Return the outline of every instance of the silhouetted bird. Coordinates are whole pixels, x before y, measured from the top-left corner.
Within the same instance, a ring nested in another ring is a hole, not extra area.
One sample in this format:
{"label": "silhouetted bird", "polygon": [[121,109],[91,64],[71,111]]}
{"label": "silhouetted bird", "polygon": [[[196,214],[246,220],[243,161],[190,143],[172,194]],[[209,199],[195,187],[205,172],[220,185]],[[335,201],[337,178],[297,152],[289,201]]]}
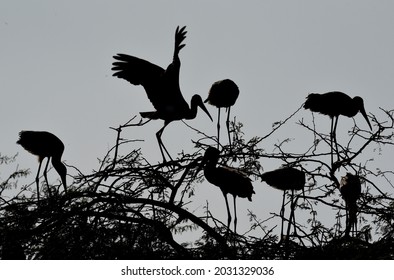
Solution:
{"label": "silhouetted bird", "polygon": [[[331,141],[331,149],[333,150],[332,143],[334,139],[337,146],[336,137],[336,131],[339,114],[348,117],[353,117],[359,112],[361,113],[367,122],[372,131],[372,127],[370,123],[364,107],[364,103],[362,98],[358,96],[351,98],[346,94],[342,92],[337,91],[333,91],[322,94],[314,93],[309,94],[303,108],[326,115],[330,116],[331,120],[331,129],[330,133]],[[331,150],[331,159],[333,163],[333,154]],[[338,154],[338,148],[337,151]]]}
{"label": "silhouetted bird", "polygon": [[226,124],[230,147],[231,145],[231,141],[229,125],[230,111],[231,108],[235,103],[239,95],[239,89],[237,85],[231,79],[225,79],[215,82],[211,87],[207,98],[204,102],[212,105],[218,107],[217,135],[217,139],[219,147],[220,127],[220,114],[221,108],[226,108],[227,112],[227,117]]}
{"label": "silhouetted bird", "polygon": [[351,174],[352,173],[348,173],[341,178],[340,187],[339,189],[342,196],[345,201],[346,209],[346,225],[345,236],[349,236],[352,227],[357,228],[357,201],[361,194],[361,185],[360,181],[359,176]]}
{"label": "silhouetted bird", "polygon": [[44,131],[21,131],[19,134],[19,139],[16,144],[19,144],[25,149],[31,153],[38,156],[39,165],[36,177],[37,193],[37,197],[39,201],[39,175],[43,159],[47,157],[48,159],[47,163],[44,170],[44,177],[49,188],[47,177],[47,170],[49,163],[50,157],[52,160],[52,164],[55,169],[60,176],[62,182],[66,193],[67,187],[66,180],[67,170],[65,166],[61,161],[61,159],[64,149],[64,145],[60,139],[51,133]]}
{"label": "silhouetted bird", "polygon": [[164,120],[164,125],[156,134],[163,160],[165,161],[164,150],[170,158],[171,158],[161,139],[161,136],[166,126],[172,121],[186,119],[194,119],[197,114],[197,108],[198,106],[204,110],[211,120],[213,120],[203,103],[202,98],[198,95],[194,95],[191,100],[190,107],[183,97],[179,86],[180,60],[178,55],[180,51],[185,45],[182,43],[186,36],[185,27],[180,28],[178,26],[175,33],[175,46],[173,60],[166,70],[145,60],[132,56],[124,54],[118,54],[114,57],[117,61],[113,63],[114,76],[124,79],[134,85],[142,85],[147,93],[149,99],[153,105],[156,111],[140,113],[142,117],[152,119],[160,119]]}
{"label": "silhouetted bird", "polygon": [[229,228],[231,221],[231,215],[229,207],[227,198],[227,194],[233,195],[234,213],[234,232],[236,232],[237,221],[236,204],[236,197],[246,198],[250,201],[252,201],[252,195],[255,193],[250,179],[243,173],[239,169],[232,168],[225,166],[217,166],[219,158],[220,151],[213,147],[208,147],[204,155],[200,168],[204,167],[204,174],[207,181],[216,186],[220,188],[224,196],[228,215],[227,227]]}
{"label": "silhouetted bird", "polygon": [[287,237],[290,233],[290,226],[293,221],[294,225],[294,231],[295,229],[295,222],[294,211],[295,207],[294,200],[294,190],[304,190],[305,182],[305,173],[302,171],[292,167],[284,167],[272,171],[266,172],[261,175],[261,180],[266,182],[269,185],[273,187],[284,191],[283,196],[281,211],[282,224],[281,229],[281,235],[283,238],[283,224],[285,208],[285,199],[286,191],[289,190],[291,191],[291,211],[289,219],[288,226]]}

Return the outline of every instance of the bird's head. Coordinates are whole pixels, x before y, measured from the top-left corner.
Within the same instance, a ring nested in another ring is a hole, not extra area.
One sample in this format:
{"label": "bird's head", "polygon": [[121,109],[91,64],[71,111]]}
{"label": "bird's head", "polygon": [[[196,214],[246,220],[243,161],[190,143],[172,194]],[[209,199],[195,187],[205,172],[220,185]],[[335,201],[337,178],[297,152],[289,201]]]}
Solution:
{"label": "bird's head", "polygon": [[252,202],[252,195],[256,193],[255,192],[253,189],[254,188],[252,188],[250,193],[248,197],[248,200]]}
{"label": "bird's head", "polygon": [[55,157],[52,157],[52,164],[55,169],[59,175],[61,179],[63,186],[66,192],[67,192],[67,185],[66,181],[67,169],[65,165],[60,161],[61,160]]}
{"label": "bird's head", "polygon": [[197,107],[197,106],[201,108],[208,116],[211,120],[212,122],[213,120],[209,112],[204,104],[204,103],[200,95],[197,94],[193,96],[191,100],[191,107]]}
{"label": "bird's head", "polygon": [[219,159],[220,151],[217,149],[213,147],[208,147],[205,152],[202,160],[200,165],[199,166],[197,171],[196,174],[198,174],[205,165],[206,164],[209,162],[210,162],[215,165],[216,165]]}
{"label": "bird's head", "polygon": [[207,148],[204,155],[204,159],[207,161],[210,161],[217,162],[219,158],[220,152],[217,148],[211,146]]}
{"label": "bird's head", "polygon": [[369,120],[366,112],[364,106],[364,102],[362,98],[358,96],[355,96],[353,99],[353,101],[355,105],[358,110],[363,116],[367,122],[371,130],[372,130],[372,127]]}

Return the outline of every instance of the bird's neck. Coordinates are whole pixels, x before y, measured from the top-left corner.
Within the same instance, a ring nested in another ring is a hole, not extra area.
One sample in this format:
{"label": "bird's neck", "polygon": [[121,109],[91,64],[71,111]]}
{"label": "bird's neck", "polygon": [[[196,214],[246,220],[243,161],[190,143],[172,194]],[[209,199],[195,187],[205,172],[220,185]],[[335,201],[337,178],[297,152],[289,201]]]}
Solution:
{"label": "bird's neck", "polygon": [[210,160],[206,162],[205,167],[206,170],[210,171],[216,168],[217,163],[218,162],[214,160]]}
{"label": "bird's neck", "polygon": [[217,176],[215,174],[215,169],[216,169],[215,165],[213,165],[207,164],[204,168],[204,175],[207,180],[211,183],[214,184],[215,180],[216,182]]}
{"label": "bird's neck", "polygon": [[52,164],[54,168],[57,172],[61,178],[61,180],[63,184],[64,188],[66,188],[66,180],[67,170],[65,165],[61,162],[61,158],[57,156],[53,156],[52,159]]}
{"label": "bird's neck", "polygon": [[191,102],[190,107],[190,109],[188,113],[185,118],[186,119],[194,119],[197,115],[198,105],[195,103]]}

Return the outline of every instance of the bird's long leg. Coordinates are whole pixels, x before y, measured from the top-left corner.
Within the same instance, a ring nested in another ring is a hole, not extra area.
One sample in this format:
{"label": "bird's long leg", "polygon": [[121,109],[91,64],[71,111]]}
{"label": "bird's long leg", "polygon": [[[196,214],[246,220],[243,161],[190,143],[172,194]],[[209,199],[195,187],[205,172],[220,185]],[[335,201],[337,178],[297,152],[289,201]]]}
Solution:
{"label": "bird's long leg", "polygon": [[297,204],[298,199],[298,195],[295,199],[294,196],[294,190],[292,190],[292,202],[293,202],[291,206],[291,212],[292,216],[291,217],[292,219],[290,221],[292,220],[294,233],[295,236],[298,236],[297,233],[295,218],[295,208]]}
{"label": "bird's long leg", "polygon": [[[289,252],[288,248],[290,239],[290,233],[292,222],[292,221],[294,218],[294,191],[292,188],[291,192],[291,196],[290,207],[291,210],[290,215],[288,222],[287,234],[285,243],[286,253],[286,257],[288,257]],[[295,230],[295,221],[294,223],[294,232]]]}
{"label": "bird's long leg", "polygon": [[330,150],[331,160],[331,166],[333,166],[333,140],[334,134],[333,136],[334,130],[334,117],[332,117],[331,120],[330,137],[330,146],[331,152]]}
{"label": "bird's long leg", "polygon": [[168,124],[169,123],[165,123],[163,127],[156,133],[156,137],[159,145],[160,151],[162,155],[164,163],[165,161],[166,163],[166,159],[164,154],[163,149],[171,160],[172,162],[173,160],[170,155],[168,151],[164,145],[161,139],[162,134],[165,128]]}
{"label": "bird's long leg", "polygon": [[47,175],[47,170],[49,165],[50,159],[50,157],[46,158],[48,159],[44,169],[44,173],[43,171],[44,176],[47,186],[49,195],[51,196],[51,190],[48,182]]}
{"label": "bird's long leg", "polygon": [[229,231],[230,227],[231,219],[232,219],[230,211],[227,197],[227,193],[224,193],[223,191],[223,197],[224,195],[227,210],[228,218],[227,223],[227,227]]}
{"label": "bird's long leg", "polygon": [[226,124],[228,136],[229,143],[230,149],[231,151],[231,143],[230,128],[230,112],[231,106],[227,108],[228,112],[227,110],[227,117]]}
{"label": "bird's long leg", "polygon": [[354,213],[354,217],[353,230],[356,236],[357,236],[357,210],[355,210],[356,212]]}
{"label": "bird's long leg", "polygon": [[345,236],[348,237],[350,233],[350,220],[349,209],[349,205],[347,201],[345,201],[345,208],[346,216],[345,214],[346,219],[345,226],[346,226],[345,231]]}
{"label": "bird's long leg", "polygon": [[357,234],[357,206],[355,201],[354,210],[354,229],[356,236]]}
{"label": "bird's long leg", "polygon": [[39,161],[39,165],[37,173],[35,180],[36,181],[37,193],[37,199],[38,203],[40,199],[39,190],[39,175],[43,159],[40,159]]}
{"label": "bird's long leg", "polygon": [[285,207],[285,203],[286,189],[283,193],[282,205],[281,208],[280,212],[281,222],[281,239],[283,238],[283,234],[284,222],[284,217]]}
{"label": "bird's long leg", "polygon": [[337,159],[339,162],[340,158],[339,153],[338,144],[336,136],[337,123],[338,123],[339,116],[337,116],[335,120],[333,131],[333,139],[335,143],[336,153],[337,155]]}
{"label": "bird's long leg", "polygon": [[47,177],[47,169],[49,164],[50,158],[48,157],[47,163],[46,163],[43,174],[47,185],[49,188],[49,185]]}
{"label": "bird's long leg", "polygon": [[349,204],[349,215],[349,234],[351,230],[354,237],[354,233],[357,234],[357,205],[355,201],[351,201]]}
{"label": "bird's long leg", "polygon": [[217,127],[217,147],[219,150],[220,143],[219,138],[220,140],[220,113],[221,109],[219,106],[218,110],[218,114]]}
{"label": "bird's long leg", "polygon": [[234,231],[236,234],[237,222],[237,218],[236,203],[236,197],[234,194],[233,196],[234,212]]}
{"label": "bird's long leg", "polygon": [[[294,190],[291,190],[291,197],[290,206],[291,210],[290,215],[288,222],[287,237],[287,241],[289,238],[290,234],[291,226],[293,222],[294,216]],[[295,222],[293,225],[295,231]]]}

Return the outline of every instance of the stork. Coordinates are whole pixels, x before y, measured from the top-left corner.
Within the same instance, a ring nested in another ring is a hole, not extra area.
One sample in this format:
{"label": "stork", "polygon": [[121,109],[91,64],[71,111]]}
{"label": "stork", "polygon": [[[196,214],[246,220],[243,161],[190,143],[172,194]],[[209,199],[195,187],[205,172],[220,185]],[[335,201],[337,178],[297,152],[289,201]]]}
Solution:
{"label": "stork", "polygon": [[226,108],[227,113],[227,117],[226,124],[229,142],[231,148],[231,141],[229,125],[230,111],[231,107],[235,104],[239,94],[239,89],[237,85],[232,80],[228,79],[224,79],[213,83],[209,91],[208,96],[204,103],[208,103],[218,108],[217,132],[217,136],[218,146],[219,148],[220,128],[220,114],[221,108]]}
{"label": "stork", "polygon": [[181,63],[178,55],[181,49],[186,45],[182,43],[186,36],[185,26],[181,28],[178,26],[175,33],[175,45],[173,59],[172,63],[165,70],[161,67],[139,58],[125,54],[118,54],[113,57],[118,61],[114,61],[112,70],[116,72],[112,75],[124,79],[134,85],[142,85],[144,88],[148,97],[156,111],[142,112],[140,114],[143,118],[154,119],[160,119],[164,120],[164,125],[156,134],[156,136],[163,159],[166,162],[163,149],[171,160],[171,157],[161,139],[162,134],[167,125],[173,121],[185,119],[189,120],[195,118],[197,114],[197,107],[200,107],[208,116],[213,121],[200,96],[196,94],[192,98],[189,106],[182,95],[179,84],[179,76]]}
{"label": "stork", "polygon": [[[373,130],[369,120],[364,107],[364,102],[362,98],[358,96],[351,98],[346,94],[342,92],[337,91],[333,91],[322,94],[314,93],[310,93],[307,97],[306,101],[304,104],[304,109],[309,109],[313,112],[317,112],[326,115],[328,115],[331,119],[330,143],[331,147],[331,162],[333,165],[333,142],[334,140],[337,147],[336,134],[336,130],[339,116],[342,115],[350,118],[355,116],[359,112],[363,115],[370,129]],[[337,148],[337,154],[338,152],[338,146]]]}
{"label": "stork", "polygon": [[261,180],[264,181],[269,185],[277,189],[285,191],[283,193],[282,205],[280,213],[282,219],[281,232],[281,237],[283,237],[283,230],[285,206],[285,198],[287,190],[291,190],[291,198],[290,205],[291,211],[288,223],[287,237],[290,233],[290,229],[292,221],[295,229],[295,217],[294,212],[295,208],[294,195],[294,191],[300,190],[304,191],[305,181],[305,173],[302,171],[292,167],[283,167],[272,171],[266,172],[261,175]]}
{"label": "stork", "polygon": [[361,185],[360,181],[359,176],[351,174],[352,173],[348,173],[341,178],[339,190],[345,202],[346,212],[346,223],[345,236],[349,236],[351,228],[357,228],[357,201],[361,194]]}
{"label": "stork", "polygon": [[66,180],[67,170],[65,165],[61,162],[61,158],[64,151],[64,144],[58,137],[51,133],[46,131],[21,131],[19,134],[19,139],[16,144],[19,144],[26,150],[32,154],[38,156],[39,165],[35,181],[36,181],[37,191],[37,200],[39,201],[40,198],[39,193],[39,175],[42,163],[44,158],[48,158],[43,174],[48,187],[49,187],[47,176],[47,170],[49,163],[50,159],[52,159],[52,164],[55,169],[59,175],[61,179],[65,192],[67,192],[67,187]]}
{"label": "stork", "polygon": [[237,223],[236,202],[236,197],[244,198],[248,198],[249,201],[252,201],[252,196],[255,192],[251,181],[243,172],[238,169],[233,168],[225,166],[217,166],[219,159],[220,151],[213,147],[208,147],[205,152],[200,168],[204,167],[204,175],[208,182],[220,188],[225,200],[228,217],[227,223],[227,227],[230,228],[230,224],[232,219],[227,198],[227,194],[233,195],[234,215],[234,232],[236,232]]}

